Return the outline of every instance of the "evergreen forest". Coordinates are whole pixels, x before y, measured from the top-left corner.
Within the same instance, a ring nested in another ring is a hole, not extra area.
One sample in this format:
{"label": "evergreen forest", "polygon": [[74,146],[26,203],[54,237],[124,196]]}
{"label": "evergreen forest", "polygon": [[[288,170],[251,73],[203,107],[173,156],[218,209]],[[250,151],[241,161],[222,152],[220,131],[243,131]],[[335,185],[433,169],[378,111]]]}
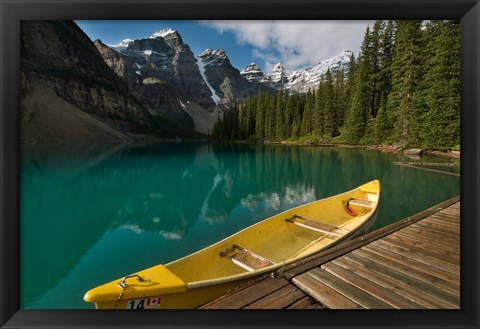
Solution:
{"label": "evergreen forest", "polygon": [[233,110],[225,111],[212,130],[211,137],[217,141],[278,142],[336,143],[370,145],[393,145],[405,148],[415,147],[442,150],[460,150],[460,21],[378,20],[366,29],[359,54],[351,56],[348,70],[326,71],[317,89],[301,94],[290,94],[285,89],[274,92],[262,92],[235,105]]}

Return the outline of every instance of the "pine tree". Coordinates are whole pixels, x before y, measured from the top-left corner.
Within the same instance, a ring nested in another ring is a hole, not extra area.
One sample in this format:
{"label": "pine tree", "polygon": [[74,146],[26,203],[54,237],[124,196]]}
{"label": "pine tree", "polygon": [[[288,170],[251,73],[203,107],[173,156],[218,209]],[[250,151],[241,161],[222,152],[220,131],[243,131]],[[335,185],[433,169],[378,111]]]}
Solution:
{"label": "pine tree", "polygon": [[380,59],[380,73],[379,71],[380,78],[378,92],[381,98],[385,98],[390,93],[391,89],[391,78],[393,55],[394,46],[395,28],[395,21],[389,20],[386,24],[385,28],[381,36],[381,51],[379,61]]}
{"label": "pine tree", "polygon": [[325,77],[324,103],[325,122],[324,125],[324,133],[327,138],[331,139],[334,134],[334,130],[336,125],[335,118],[334,96],[333,79],[331,71],[328,68]]}
{"label": "pine tree", "polygon": [[312,95],[309,90],[305,98],[305,105],[302,118],[300,135],[305,137],[310,135],[312,132],[312,101]]}
{"label": "pine tree", "polygon": [[284,102],[285,106],[284,117],[285,137],[287,138],[292,137],[292,126],[294,118],[295,106],[295,99],[294,95],[289,95],[287,91],[283,94],[285,95]]}
{"label": "pine tree", "polygon": [[274,140],[275,136],[275,96],[271,94],[267,94],[265,102],[265,139],[270,141]]}
{"label": "pine tree", "polygon": [[409,133],[412,137],[413,131],[411,125],[419,121],[418,109],[414,108],[415,97],[418,97],[418,85],[421,78],[420,74],[421,70],[421,21],[415,20],[403,20],[397,22],[397,31],[395,39],[395,46],[392,64],[392,90],[388,98],[387,105],[387,109],[393,120],[395,122],[393,134],[394,139],[404,146],[408,145]]}
{"label": "pine tree", "polygon": [[244,138],[247,139],[253,134],[254,130],[254,117],[255,113],[254,112],[254,107],[252,103],[252,100],[249,96],[244,103],[245,115],[243,130],[244,134]]}
{"label": "pine tree", "polygon": [[263,141],[265,137],[265,93],[261,92],[258,97],[257,95],[256,102],[256,107],[255,128],[255,133],[256,139],[259,143]]}
{"label": "pine tree", "polygon": [[246,122],[247,116],[246,111],[246,107],[245,103],[238,105],[237,113],[238,119],[238,128],[237,135],[239,139],[243,139],[246,138],[246,128],[247,124]]}
{"label": "pine tree", "polygon": [[291,135],[294,139],[298,139],[301,135],[301,130],[302,104],[301,99],[300,97],[296,97],[296,105],[294,108],[293,123],[292,121]]}
{"label": "pine tree", "polygon": [[349,110],[346,117],[345,123],[343,127],[342,132],[347,143],[357,144],[360,142],[364,135],[367,123],[367,114],[369,113],[371,96],[368,90],[368,84],[364,83],[368,75],[368,67],[361,62],[355,76],[355,86]]}
{"label": "pine tree", "polygon": [[345,112],[347,107],[345,91],[345,84],[344,71],[339,69],[336,73],[334,81],[334,102],[335,122],[333,134],[334,137],[340,135],[340,128],[344,122]]}
{"label": "pine tree", "polygon": [[379,110],[375,119],[375,144],[382,144],[390,133],[391,127],[388,116],[388,113],[386,109],[386,102],[385,97],[382,97],[382,99]]}
{"label": "pine tree", "polygon": [[435,148],[437,149],[459,147],[460,143],[460,25],[458,21],[439,21],[432,27],[438,31],[437,35],[434,40],[433,54],[430,58],[428,70],[425,77],[429,87],[426,99],[428,110],[424,126],[425,146],[429,148]]}
{"label": "pine tree", "polygon": [[370,106],[370,116],[375,117],[377,113],[379,105],[381,94],[381,56],[380,58],[382,42],[381,38],[383,33],[384,25],[384,21],[378,20],[374,23],[371,35],[369,39],[368,50],[365,54],[364,59],[367,63],[366,64],[369,68],[369,80],[371,97]]}
{"label": "pine tree", "polygon": [[362,44],[360,56],[359,56],[354,77],[354,83],[350,91],[350,102],[348,112],[347,111],[345,122],[342,128],[342,135],[347,143],[360,143],[365,133],[367,122],[371,114],[372,99],[371,78],[371,56],[369,53],[371,50],[370,45],[371,39],[369,26],[367,26]]}
{"label": "pine tree", "polygon": [[325,106],[324,104],[325,100],[325,82],[323,78],[320,82],[317,90],[315,95],[313,112],[312,115],[313,124],[312,126],[313,134],[321,138],[322,138],[324,134],[325,116],[324,112]]}
{"label": "pine tree", "polygon": [[281,91],[276,94],[275,119],[275,139],[278,140],[282,140],[285,138],[284,113],[284,105],[283,100],[284,96],[282,91]]}

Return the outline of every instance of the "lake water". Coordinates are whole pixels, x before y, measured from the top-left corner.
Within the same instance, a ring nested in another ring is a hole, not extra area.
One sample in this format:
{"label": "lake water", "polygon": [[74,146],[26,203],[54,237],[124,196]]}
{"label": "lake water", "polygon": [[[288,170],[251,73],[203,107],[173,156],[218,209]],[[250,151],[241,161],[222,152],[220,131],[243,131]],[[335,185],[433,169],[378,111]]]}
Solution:
{"label": "lake water", "polygon": [[[82,302],[85,291],[98,285],[151,266],[168,262],[207,246],[245,227],[291,207],[347,191],[373,179],[381,180],[382,193],[377,220],[372,230],[381,227],[423,210],[460,193],[460,177],[397,166],[394,161],[413,161],[401,155],[368,150],[326,147],[292,147],[173,143],[157,145],[83,149],[64,149],[23,151],[21,162],[21,308],[36,309],[94,308],[92,304]],[[422,158],[422,161],[444,161],[448,160]]]}

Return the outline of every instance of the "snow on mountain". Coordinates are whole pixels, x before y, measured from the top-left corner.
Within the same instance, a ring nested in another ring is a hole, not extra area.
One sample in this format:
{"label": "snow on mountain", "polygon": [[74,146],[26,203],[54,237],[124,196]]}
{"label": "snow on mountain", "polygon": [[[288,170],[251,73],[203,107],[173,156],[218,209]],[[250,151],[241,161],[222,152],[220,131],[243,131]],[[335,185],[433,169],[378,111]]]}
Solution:
{"label": "snow on mountain", "polygon": [[170,29],[172,28],[167,28],[159,30],[152,34],[149,38],[155,39],[156,38],[160,37],[164,38],[168,35],[176,32],[177,31]]}
{"label": "snow on mountain", "polygon": [[119,52],[121,52],[127,48],[130,44],[134,42],[134,40],[130,39],[124,39],[119,43],[115,45],[107,45],[111,48]]}
{"label": "snow on mountain", "polygon": [[287,71],[281,63],[276,64],[272,70],[265,74],[253,63],[244,68],[241,73],[242,76],[249,81],[258,81],[272,88],[279,89],[285,89],[294,92],[306,92],[310,89],[317,88],[323,75],[330,69],[334,73],[341,69],[348,71],[352,51],[346,50],[336,56],[319,62],[302,70]]}
{"label": "snow on mountain", "polygon": [[288,81],[288,76],[291,74],[284,67],[281,63],[277,63],[271,71],[265,75],[261,82],[263,82],[269,86],[275,88],[279,88],[281,89],[285,87],[285,85]]}
{"label": "snow on mountain", "polygon": [[208,87],[210,90],[212,94],[212,99],[217,105],[219,104],[221,100],[220,97],[218,97],[214,89],[210,84],[207,79],[205,73],[205,67],[212,62],[205,63],[201,57],[201,56],[203,53],[198,56],[200,57],[199,60],[198,58],[196,63],[199,69],[201,76],[202,76],[205,83]]}
{"label": "snow on mountain", "polygon": [[314,77],[314,79],[326,73],[329,68],[333,72],[343,69],[347,70],[350,63],[350,59],[352,52],[347,50],[332,58],[324,60],[316,64],[305,69],[306,77]]}
{"label": "snow on mountain", "polygon": [[241,74],[250,73],[258,73],[263,72],[255,63],[251,63],[240,72]]}
{"label": "snow on mountain", "polygon": [[310,89],[317,88],[323,76],[329,68],[332,73],[334,73],[339,70],[343,69],[347,72],[350,62],[350,58],[353,52],[347,50],[334,57],[322,61],[314,65],[308,67],[303,70],[293,71],[289,72],[288,77],[288,82],[285,88],[295,91],[306,92]]}
{"label": "snow on mountain", "polygon": [[250,82],[254,82],[259,81],[263,79],[264,75],[263,71],[254,63],[251,63],[240,72],[240,75],[248,81]]}
{"label": "snow on mountain", "polygon": [[[113,45],[107,45],[111,48],[119,52],[122,52],[128,48],[130,44],[134,43],[134,40],[130,39],[125,39],[120,42],[120,43]],[[149,39],[164,38],[169,35],[177,33],[176,31],[171,29],[172,28],[166,28],[157,31],[150,36]]]}
{"label": "snow on mountain", "polygon": [[209,48],[208,48],[200,54],[198,56],[202,61],[206,67],[213,65],[218,66],[222,65],[227,58],[227,57],[224,50],[222,49],[213,50]]}

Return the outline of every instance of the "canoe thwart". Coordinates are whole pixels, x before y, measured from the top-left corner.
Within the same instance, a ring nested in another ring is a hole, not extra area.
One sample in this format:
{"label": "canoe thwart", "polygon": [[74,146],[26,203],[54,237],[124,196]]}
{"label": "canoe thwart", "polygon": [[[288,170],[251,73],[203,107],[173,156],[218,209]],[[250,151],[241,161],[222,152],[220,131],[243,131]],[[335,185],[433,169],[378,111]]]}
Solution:
{"label": "canoe thwart", "polygon": [[[335,230],[342,230],[348,232],[348,230],[340,227],[320,222],[313,220],[297,215],[293,215],[293,216],[284,220],[287,222],[289,222],[304,228],[308,229],[327,234],[338,236],[343,236],[344,234],[333,232]],[[303,222],[296,220],[297,219],[303,220]]]}
{"label": "canoe thwart", "polygon": [[225,252],[220,252],[220,256],[227,258],[235,264],[251,272],[268,266],[276,264],[272,261],[253,252],[243,248],[234,244],[234,245]]}
{"label": "canoe thwart", "polygon": [[367,200],[363,200],[359,199],[350,198],[347,204],[349,205],[353,205],[368,208],[374,208],[374,204],[371,202]]}

